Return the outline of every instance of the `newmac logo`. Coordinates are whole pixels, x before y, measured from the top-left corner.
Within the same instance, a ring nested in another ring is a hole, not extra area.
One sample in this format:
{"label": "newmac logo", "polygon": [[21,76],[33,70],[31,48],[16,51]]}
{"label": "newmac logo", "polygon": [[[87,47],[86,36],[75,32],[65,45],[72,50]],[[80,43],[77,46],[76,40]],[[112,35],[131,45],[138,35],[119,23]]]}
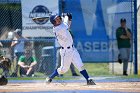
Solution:
{"label": "newmac logo", "polygon": [[37,24],[42,25],[48,22],[49,18],[49,15],[50,13],[48,8],[42,5],[37,5],[39,6],[35,6],[31,12],[30,11],[29,18],[33,18],[31,19]]}

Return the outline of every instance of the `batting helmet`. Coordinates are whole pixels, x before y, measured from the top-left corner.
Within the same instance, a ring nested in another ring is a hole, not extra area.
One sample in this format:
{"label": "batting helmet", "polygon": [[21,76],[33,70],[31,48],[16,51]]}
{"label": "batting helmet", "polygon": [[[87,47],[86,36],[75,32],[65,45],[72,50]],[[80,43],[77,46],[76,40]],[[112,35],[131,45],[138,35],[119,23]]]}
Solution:
{"label": "batting helmet", "polygon": [[54,26],[56,22],[55,21],[56,18],[58,17],[62,18],[57,14],[53,15],[51,15],[50,17],[50,21]]}

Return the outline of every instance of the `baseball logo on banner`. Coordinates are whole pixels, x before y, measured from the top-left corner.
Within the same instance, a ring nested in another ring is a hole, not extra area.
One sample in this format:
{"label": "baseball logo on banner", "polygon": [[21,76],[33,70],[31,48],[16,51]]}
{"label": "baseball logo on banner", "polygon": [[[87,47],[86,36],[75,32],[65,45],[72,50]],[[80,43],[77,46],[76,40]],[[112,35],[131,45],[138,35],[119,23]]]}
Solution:
{"label": "baseball logo on banner", "polygon": [[[37,24],[41,25],[47,23],[49,19],[49,14],[52,14],[50,13],[48,8],[42,5],[37,5],[39,6],[35,6],[31,12],[30,11],[29,18],[33,18],[31,19]],[[38,20],[36,20],[36,18],[41,18]]]}

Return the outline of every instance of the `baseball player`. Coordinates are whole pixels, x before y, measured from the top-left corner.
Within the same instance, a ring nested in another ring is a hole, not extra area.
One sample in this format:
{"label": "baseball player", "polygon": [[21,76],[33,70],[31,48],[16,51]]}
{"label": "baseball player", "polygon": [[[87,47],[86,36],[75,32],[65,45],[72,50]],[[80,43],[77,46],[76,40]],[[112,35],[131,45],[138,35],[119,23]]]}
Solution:
{"label": "baseball player", "polygon": [[73,43],[73,39],[69,31],[70,23],[71,25],[72,15],[69,13],[66,14],[66,15],[61,18],[61,16],[57,15],[58,14],[52,15],[50,17],[50,22],[53,24],[54,28],[53,26],[53,31],[55,34],[57,40],[61,47],[60,49],[61,61],[61,66],[52,73],[49,77],[50,78],[46,78],[46,82],[49,83],[51,83],[53,78],[58,75],[61,74],[63,74],[68,71],[69,68],[71,63],[71,61],[78,70],[85,78],[87,82],[87,85],[96,85],[93,80],[89,78],[89,76],[87,72],[84,68],[84,66],[81,59],[79,54],[75,47],[74,47]]}
{"label": "baseball player", "polygon": [[128,75],[127,72],[128,65],[130,53],[131,45],[132,34],[130,29],[126,26],[126,20],[127,19],[123,18],[120,20],[120,24],[121,26],[117,28],[116,32],[116,36],[119,52],[119,59],[118,60],[120,64],[123,62],[123,75],[127,76]]}

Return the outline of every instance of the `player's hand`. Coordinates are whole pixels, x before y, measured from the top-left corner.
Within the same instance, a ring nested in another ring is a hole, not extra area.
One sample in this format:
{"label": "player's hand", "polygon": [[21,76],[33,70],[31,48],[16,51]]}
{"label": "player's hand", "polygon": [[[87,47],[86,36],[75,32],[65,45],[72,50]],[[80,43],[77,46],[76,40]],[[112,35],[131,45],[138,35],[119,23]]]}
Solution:
{"label": "player's hand", "polygon": [[67,15],[70,22],[72,19],[72,13],[67,13]]}
{"label": "player's hand", "polygon": [[26,65],[22,68],[30,68],[28,67],[30,66]]}
{"label": "player's hand", "polygon": [[29,68],[33,68],[32,64],[30,67],[29,65]]}

